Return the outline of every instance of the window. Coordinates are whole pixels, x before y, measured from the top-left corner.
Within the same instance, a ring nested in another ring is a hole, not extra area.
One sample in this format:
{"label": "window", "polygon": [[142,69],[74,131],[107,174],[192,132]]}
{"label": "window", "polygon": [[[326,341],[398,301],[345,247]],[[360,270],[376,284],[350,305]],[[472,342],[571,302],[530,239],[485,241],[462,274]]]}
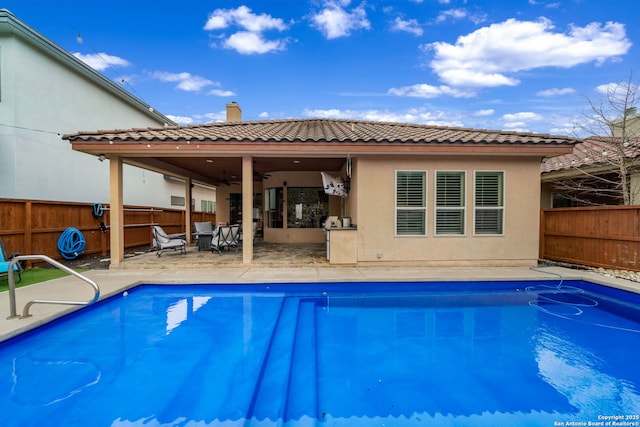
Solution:
{"label": "window", "polygon": [[435,235],[463,235],[465,232],[465,172],[459,171],[442,171],[436,173],[436,196],[436,210],[435,214],[436,218]]}
{"label": "window", "polygon": [[422,171],[396,171],[396,235],[426,235],[426,172]]}
{"label": "window", "polygon": [[214,202],[210,200],[201,200],[201,212],[211,213],[215,212],[215,202]]}
{"label": "window", "polygon": [[484,235],[498,235],[503,234],[504,210],[504,172],[491,172],[479,171],[475,173],[475,219],[474,230],[475,234]]}
{"label": "window", "polygon": [[328,195],[324,191],[323,187],[287,187],[287,228],[321,228],[324,221],[328,215],[329,209]]}
{"label": "window", "polygon": [[283,228],[283,187],[278,187],[276,188],[270,188],[265,190],[265,200],[266,222],[267,227],[272,228]]}
{"label": "window", "polygon": [[185,197],[177,196],[171,196],[170,201],[171,199],[171,206],[185,206]]}

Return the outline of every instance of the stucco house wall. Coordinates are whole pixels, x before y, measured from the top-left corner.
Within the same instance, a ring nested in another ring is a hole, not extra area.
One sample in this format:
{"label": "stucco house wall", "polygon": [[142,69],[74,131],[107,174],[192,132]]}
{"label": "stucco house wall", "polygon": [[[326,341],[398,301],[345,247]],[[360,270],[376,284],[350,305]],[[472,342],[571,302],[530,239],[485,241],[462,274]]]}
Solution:
{"label": "stucco house wall", "polygon": [[[0,10],[0,115],[2,121],[0,135],[0,198],[109,203],[109,160],[101,162],[95,156],[73,151],[69,143],[60,138],[63,134],[84,129],[155,127],[173,123],[166,117],[160,114],[23,23],[6,10]],[[171,195],[184,195],[184,185],[165,179],[163,174],[125,165],[124,170],[126,184],[123,197],[126,204],[180,208],[171,204]],[[201,192],[194,192],[194,196],[202,197]],[[197,199],[195,208],[199,209],[200,203]]]}
{"label": "stucco house wall", "polygon": [[[357,225],[357,257],[359,263],[376,262],[402,263],[408,260],[420,260],[420,265],[520,265],[531,266],[536,265],[538,256],[539,204],[540,196],[539,173],[539,160],[530,158],[493,158],[449,156],[423,158],[417,157],[402,157],[388,158],[360,156],[357,161],[357,179],[352,184],[353,192],[352,196],[357,202],[357,212],[352,219]],[[427,171],[427,232],[425,236],[395,236],[395,175],[398,170]],[[436,171],[466,171],[466,234],[459,236],[435,236],[435,214],[434,187]],[[473,179],[475,171],[505,171],[505,223],[504,234],[495,236],[474,236],[474,220]]]}

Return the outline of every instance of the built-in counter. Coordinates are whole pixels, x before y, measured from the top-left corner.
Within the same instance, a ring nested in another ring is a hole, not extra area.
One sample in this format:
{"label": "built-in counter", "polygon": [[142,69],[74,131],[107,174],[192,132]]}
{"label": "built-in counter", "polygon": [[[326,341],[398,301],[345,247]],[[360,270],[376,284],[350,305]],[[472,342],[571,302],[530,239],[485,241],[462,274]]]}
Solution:
{"label": "built-in counter", "polygon": [[327,237],[327,258],[330,264],[357,264],[357,229],[355,225],[350,227],[331,227],[326,229]]}

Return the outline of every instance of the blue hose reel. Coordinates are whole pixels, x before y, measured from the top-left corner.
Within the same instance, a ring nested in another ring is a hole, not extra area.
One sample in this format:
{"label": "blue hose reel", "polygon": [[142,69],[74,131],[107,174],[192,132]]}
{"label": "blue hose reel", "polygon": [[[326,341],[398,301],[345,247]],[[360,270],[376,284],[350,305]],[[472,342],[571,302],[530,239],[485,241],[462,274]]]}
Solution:
{"label": "blue hose reel", "polygon": [[72,260],[81,255],[84,251],[86,246],[86,242],[82,233],[77,228],[70,227],[63,232],[59,238],[57,246],[63,258],[67,260]]}
{"label": "blue hose reel", "polygon": [[103,216],[104,214],[104,209],[101,203],[94,203],[92,212],[94,216],[94,217],[99,218]]}

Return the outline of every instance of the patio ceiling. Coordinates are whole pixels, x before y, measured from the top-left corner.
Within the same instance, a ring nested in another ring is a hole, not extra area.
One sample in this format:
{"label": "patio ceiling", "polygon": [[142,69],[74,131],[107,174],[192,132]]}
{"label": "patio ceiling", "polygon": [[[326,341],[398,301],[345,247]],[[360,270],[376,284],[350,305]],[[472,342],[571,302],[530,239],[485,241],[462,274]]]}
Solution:
{"label": "patio ceiling", "polygon": [[[240,183],[242,175],[242,157],[217,157],[213,156],[191,157],[125,157],[125,162],[131,164],[164,173],[174,174],[183,177],[190,177],[195,180],[205,183],[217,185],[231,183]],[[281,171],[285,172],[298,171],[333,171],[340,170],[344,165],[347,158],[329,158],[287,157],[253,157],[254,180],[259,181],[266,175],[273,172]]]}

